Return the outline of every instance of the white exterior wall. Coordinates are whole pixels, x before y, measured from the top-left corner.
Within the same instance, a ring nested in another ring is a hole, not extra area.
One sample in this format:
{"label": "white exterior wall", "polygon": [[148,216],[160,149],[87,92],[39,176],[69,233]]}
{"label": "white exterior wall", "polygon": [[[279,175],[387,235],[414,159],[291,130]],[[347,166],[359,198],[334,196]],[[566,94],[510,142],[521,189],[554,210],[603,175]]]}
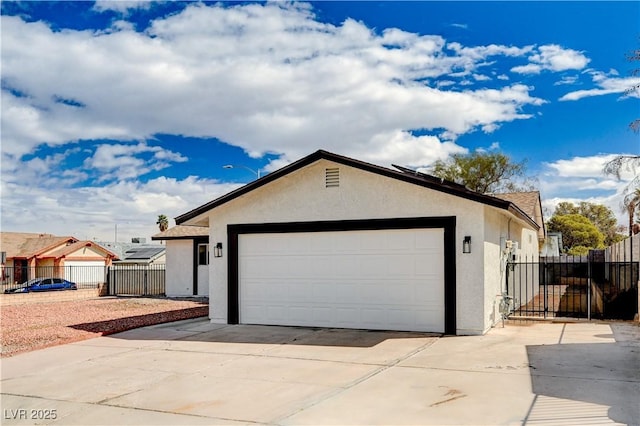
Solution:
{"label": "white exterior wall", "polygon": [[484,246],[484,293],[483,298],[486,309],[483,322],[485,332],[500,320],[500,315],[498,310],[499,298],[498,296],[504,291],[506,258],[503,253],[500,243],[502,238],[508,238],[510,224],[509,221],[504,219],[504,215],[489,207],[485,207],[485,231],[483,244]]}
{"label": "white exterior wall", "polygon": [[[208,212],[208,223],[210,227],[210,244],[223,243],[225,252],[222,258],[211,257],[209,268],[210,296],[210,317],[213,323],[227,323],[227,225],[232,224],[332,220],[410,217],[456,216],[456,321],[458,334],[481,334],[488,329],[490,321],[486,310],[494,305],[485,300],[486,296],[483,279],[485,275],[485,245],[481,243],[485,237],[483,204],[328,161],[322,160],[239,197]],[[340,171],[340,188],[325,188],[325,171],[326,167],[338,167]],[[462,254],[462,239],[467,235],[472,237],[472,254]],[[496,294],[493,287],[490,294]]]}
{"label": "white exterior wall", "polygon": [[[505,215],[497,209],[485,206],[484,260],[485,269],[484,274],[484,287],[485,321],[484,325],[486,331],[500,321],[499,304],[501,298],[499,297],[506,289],[506,266],[507,258],[501,245],[502,240],[510,240],[518,243],[517,258],[531,262],[537,262],[539,254],[538,231],[525,226],[519,221],[515,219],[508,220]],[[532,284],[527,294],[532,296],[536,294],[538,287]]]}
{"label": "white exterior wall", "polygon": [[166,240],[166,295],[169,297],[176,297],[193,296],[193,240]]}
{"label": "white exterior wall", "polygon": [[209,265],[197,265],[197,272],[198,275],[197,280],[197,295],[199,296],[208,297],[209,293]]}

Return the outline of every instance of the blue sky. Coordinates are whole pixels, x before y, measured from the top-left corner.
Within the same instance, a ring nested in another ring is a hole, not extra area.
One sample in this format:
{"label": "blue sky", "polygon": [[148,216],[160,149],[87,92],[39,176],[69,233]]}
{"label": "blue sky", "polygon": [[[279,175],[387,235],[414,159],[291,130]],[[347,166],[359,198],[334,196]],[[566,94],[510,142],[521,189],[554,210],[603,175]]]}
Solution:
{"label": "blue sky", "polygon": [[[640,116],[639,94],[624,95],[626,89],[640,82],[626,56],[640,45],[640,2],[384,2],[240,3],[107,1],[89,2],[4,2],[2,6],[2,137],[2,230],[52,233],[90,239],[113,240],[116,223],[119,241],[154,235],[158,213],[172,218],[254,179],[255,175],[242,166],[268,173],[321,148],[384,166],[394,163],[427,170],[433,162],[456,153],[499,150],[517,161],[527,160],[529,174],[536,177],[548,214],[558,201],[588,201],[608,204],[625,224],[619,199],[633,172],[626,172],[621,182],[601,174],[603,164],[615,154],[640,154],[640,137],[628,129],[629,122]],[[226,163],[241,167],[223,169]]]}

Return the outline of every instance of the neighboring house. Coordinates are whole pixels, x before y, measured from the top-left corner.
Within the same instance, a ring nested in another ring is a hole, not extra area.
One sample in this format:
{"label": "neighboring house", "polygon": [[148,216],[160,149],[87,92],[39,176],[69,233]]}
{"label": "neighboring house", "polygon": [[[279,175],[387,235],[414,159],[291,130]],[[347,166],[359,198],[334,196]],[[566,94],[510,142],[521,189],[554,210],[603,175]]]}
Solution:
{"label": "neighboring house", "polygon": [[[231,323],[425,331],[453,334],[482,334],[499,321],[498,309],[499,297],[503,290],[507,248],[517,245],[522,255],[537,256],[541,225],[514,202],[470,191],[463,186],[399,167],[399,172],[321,150],[177,217],[176,222],[183,229],[193,226],[207,228],[212,255],[209,266],[210,320],[215,323]],[[195,243],[189,239],[183,243],[185,256],[179,271],[188,276],[193,270],[187,251],[195,254]],[[170,249],[167,243],[167,270],[172,270]]]}
{"label": "neighboring house", "polygon": [[191,226],[182,226],[178,225],[152,236],[152,240],[165,241],[166,251],[166,295],[170,297],[179,297],[198,296],[209,297],[209,227]]}
{"label": "neighboring house", "polygon": [[563,251],[563,247],[562,232],[548,232],[543,246],[540,253],[541,257],[559,257]]}
{"label": "neighboring house", "polygon": [[122,258],[115,263],[120,264],[134,264],[139,265],[162,264],[166,264],[166,250],[164,246],[156,245],[139,245],[125,251]]}
{"label": "neighboring house", "polygon": [[110,265],[117,255],[92,241],[82,241],[70,236],[56,236],[49,234],[1,232],[0,237],[1,250],[6,258],[3,270],[3,281],[22,283],[33,278],[47,276],[52,276],[65,278],[75,282],[104,282],[104,267]]}

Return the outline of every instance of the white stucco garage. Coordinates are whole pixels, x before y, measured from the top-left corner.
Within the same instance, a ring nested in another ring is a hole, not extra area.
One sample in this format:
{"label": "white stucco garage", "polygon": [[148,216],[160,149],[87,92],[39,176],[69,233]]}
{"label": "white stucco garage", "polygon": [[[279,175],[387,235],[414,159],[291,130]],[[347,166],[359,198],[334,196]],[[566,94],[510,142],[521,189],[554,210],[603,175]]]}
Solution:
{"label": "white stucco garage", "polygon": [[443,229],[401,229],[397,230],[377,230],[251,234],[241,235],[238,243],[239,291],[239,322],[253,324],[291,325],[370,329],[384,329],[430,331],[444,332],[444,288]]}
{"label": "white stucco garage", "polygon": [[[211,321],[217,323],[267,324],[443,332],[450,334],[482,334],[497,321],[497,297],[502,291],[507,239],[516,242],[520,253],[537,255],[540,224],[513,202],[473,192],[459,185],[404,169],[393,170],[323,151],[317,152],[176,218],[176,224],[208,227],[211,252],[208,272]],[[470,252],[463,252],[464,240],[470,241]]]}

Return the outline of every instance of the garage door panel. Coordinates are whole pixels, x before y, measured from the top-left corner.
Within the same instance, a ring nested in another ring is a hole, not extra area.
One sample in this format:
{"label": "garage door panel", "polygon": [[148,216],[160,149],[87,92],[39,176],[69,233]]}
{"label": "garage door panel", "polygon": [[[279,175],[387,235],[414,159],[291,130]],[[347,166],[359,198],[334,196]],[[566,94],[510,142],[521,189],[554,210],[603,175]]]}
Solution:
{"label": "garage door panel", "polygon": [[409,230],[385,230],[272,234],[241,234],[238,241],[239,319],[242,323],[429,331],[444,332],[444,298],[443,229],[413,229]]}
{"label": "garage door panel", "polygon": [[415,274],[423,276],[426,275],[441,275],[442,273],[440,268],[434,268],[434,265],[443,265],[444,260],[442,254],[426,253],[420,257],[414,259],[415,270]]}
{"label": "garage door panel", "polygon": [[362,247],[362,242],[360,239],[354,238],[350,235],[338,233],[330,233],[335,235],[330,236],[333,242],[332,249],[340,253],[350,253],[359,252]]}
{"label": "garage door panel", "polygon": [[[441,252],[442,246],[441,241],[440,241],[427,233],[418,233],[414,236],[415,238],[415,247],[419,249],[432,249],[437,252]],[[443,236],[443,230],[440,230]]]}
{"label": "garage door panel", "polygon": [[388,275],[394,277],[411,277],[415,275],[416,267],[417,263],[422,261],[419,257],[412,254],[406,255],[398,255],[390,257],[391,261],[388,264]]}
{"label": "garage door panel", "polygon": [[360,272],[361,268],[358,263],[358,260],[353,258],[349,256],[339,257],[334,255],[333,260],[328,269],[323,269],[322,274],[324,274],[328,270],[333,271],[332,277],[352,278],[356,278],[360,276]]}
{"label": "garage door panel", "polygon": [[385,277],[389,275],[389,268],[388,264],[389,260],[383,256],[379,255],[373,255],[364,257],[358,258],[356,264],[354,265],[360,275],[366,277],[370,276],[377,277]]}

